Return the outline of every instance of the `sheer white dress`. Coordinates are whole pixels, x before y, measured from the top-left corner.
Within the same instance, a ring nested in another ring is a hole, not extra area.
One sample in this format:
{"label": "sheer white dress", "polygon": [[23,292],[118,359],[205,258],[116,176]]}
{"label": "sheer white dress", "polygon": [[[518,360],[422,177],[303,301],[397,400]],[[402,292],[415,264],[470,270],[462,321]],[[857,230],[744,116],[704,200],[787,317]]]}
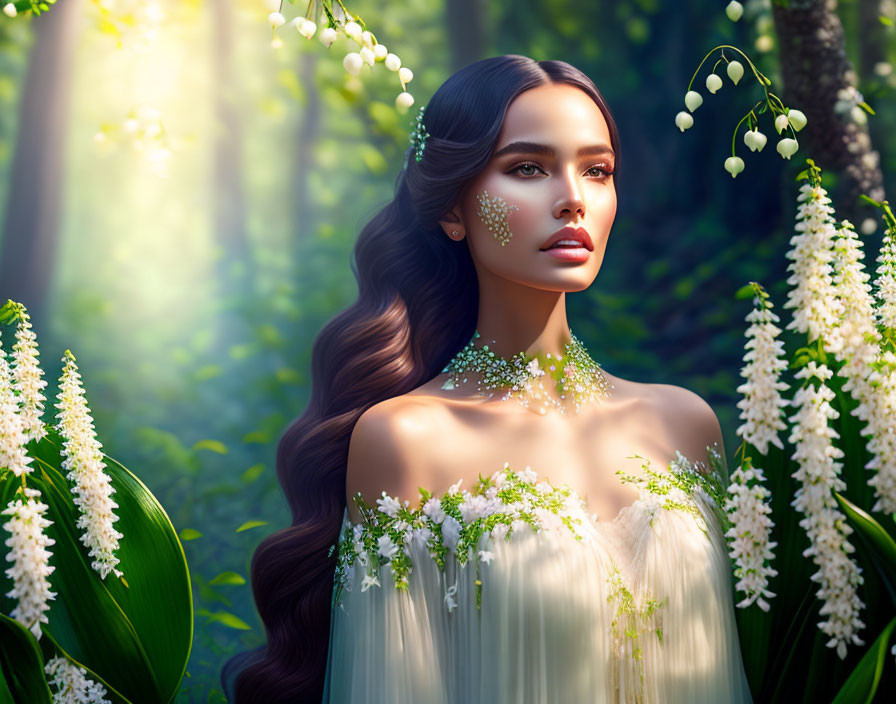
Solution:
{"label": "sheer white dress", "polygon": [[529,467],[517,472],[506,466],[467,490],[456,485],[439,498],[424,495],[419,508],[408,507],[385,495],[372,507],[360,505],[364,522],[353,526],[346,511],[339,542],[324,702],[379,704],[571,704],[596,703],[736,704],[752,702],[742,662],[734,615],[731,569],[724,537],[723,491],[718,453],[707,447],[708,463],[691,463],[678,452],[666,470],[657,471],[644,464],[641,476],[619,475],[639,487],[639,498],[610,521],[599,521],[572,488],[553,486]]}

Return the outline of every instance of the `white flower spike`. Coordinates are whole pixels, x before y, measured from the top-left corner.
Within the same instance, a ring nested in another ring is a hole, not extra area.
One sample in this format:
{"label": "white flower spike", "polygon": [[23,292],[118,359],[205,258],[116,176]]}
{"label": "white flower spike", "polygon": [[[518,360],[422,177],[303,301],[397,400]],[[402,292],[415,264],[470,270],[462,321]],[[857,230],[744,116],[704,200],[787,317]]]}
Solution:
{"label": "white flower spike", "polygon": [[702,104],[703,100],[702,96],[698,92],[691,90],[686,93],[685,98],[685,104],[689,111],[693,112]]}
{"label": "white flower spike", "polygon": [[106,698],[107,692],[103,685],[88,678],[86,669],[75,665],[63,657],[54,657],[45,664],[45,672],[48,676],[48,683],[53,686],[56,691],[53,701],[75,704],[111,704]]}
{"label": "white flower spike", "polygon": [[707,76],[706,81],[706,86],[710,93],[714,94],[723,86],[723,82],[720,76],[714,73],[712,73]]}
{"label": "white flower spike", "polygon": [[737,22],[741,17],[743,13],[743,7],[741,3],[733,0],[726,6],[725,13],[732,22]]}
{"label": "white flower spike", "polygon": [[744,136],[744,141],[747,147],[752,151],[761,151],[767,143],[767,137],[757,130],[748,130]]}
{"label": "white flower spike", "polygon": [[782,156],[784,158],[789,160],[794,153],[798,150],[798,143],[795,139],[789,138],[784,138],[778,142],[777,150]]}
{"label": "white flower spike", "polygon": [[733,82],[736,85],[744,74],[744,70],[743,65],[739,62],[733,59],[728,65],[726,70],[729,77]]}
{"label": "white flower spike", "polygon": [[693,126],[694,122],[692,115],[689,112],[681,111],[675,116],[675,123],[682,133],[683,132]]}
{"label": "white flower spike", "polygon": [[23,428],[28,440],[40,440],[46,433],[42,419],[46,397],[40,391],[48,385],[38,362],[39,353],[36,341],[36,336],[32,329],[28,315],[22,311],[15,334],[17,341],[13,347],[13,359],[12,376],[13,386],[19,393],[18,399]]}
{"label": "white flower spike", "polygon": [[733,156],[726,159],[724,166],[725,170],[732,174],[733,178],[744,169],[744,161],[739,157]]}

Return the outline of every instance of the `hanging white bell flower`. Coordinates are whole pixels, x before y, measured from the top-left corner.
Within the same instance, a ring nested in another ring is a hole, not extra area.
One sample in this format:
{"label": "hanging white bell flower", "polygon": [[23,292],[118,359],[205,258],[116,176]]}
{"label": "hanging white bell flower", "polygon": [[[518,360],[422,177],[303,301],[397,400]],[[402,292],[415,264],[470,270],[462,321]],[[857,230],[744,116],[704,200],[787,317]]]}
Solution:
{"label": "hanging white bell flower", "polygon": [[119,505],[110,497],[115,491],[111,485],[109,476],[104,472],[105,465],[94,430],[94,425],[81,383],[74,356],[67,349],[63,359],[65,365],[59,380],[57,428],[63,440],[63,468],[68,471],[67,478],[73,482],[74,503],[81,511],[76,526],[83,531],[80,539],[89,550],[89,555],[94,558],[91,566],[104,579],[111,570],[120,578],[124,574],[114,566],[120,562],[114,553],[118,548],[120,538],[124,537],[112,524],[119,519],[112,510]]}
{"label": "hanging white bell flower", "polygon": [[265,4],[269,12],[277,12],[281,10],[281,0],[265,0]]}
{"label": "hanging white bell flower", "polygon": [[374,41],[373,35],[369,30],[364,30],[361,35],[361,41],[364,46],[371,48],[373,47]]}
{"label": "hanging white bell flower", "polygon": [[42,633],[40,623],[49,623],[46,613],[50,608],[48,601],[55,598],[56,593],[50,592],[47,577],[56,569],[48,563],[52,554],[47,548],[57,542],[45,534],[44,529],[54,523],[44,517],[49,505],[40,501],[40,491],[31,487],[25,487],[21,490],[27,499],[16,498],[0,513],[12,517],[2,526],[12,535],[4,543],[11,548],[5,559],[14,564],[4,572],[13,580],[13,588],[5,594],[18,602],[9,614],[31,632],[39,640]]}
{"label": "hanging white bell flower", "polygon": [[401,112],[405,112],[414,102],[413,96],[409,93],[405,91],[399,94],[396,98],[395,102],[396,106]]}
{"label": "hanging white bell flower", "polygon": [[714,94],[723,86],[723,82],[720,76],[714,73],[710,73],[706,79],[706,86],[710,93]]}
{"label": "hanging white bell flower", "polygon": [[748,130],[744,136],[744,141],[747,147],[751,149],[752,152],[761,151],[767,143],[767,137],[762,133],[757,130]]}
{"label": "hanging white bell flower", "polygon": [[301,34],[307,39],[311,39],[314,35],[317,29],[316,23],[310,20],[305,19],[297,28],[300,34]]}
{"label": "hanging white bell flower", "polygon": [[373,67],[375,63],[375,54],[369,47],[365,46],[361,48],[359,53],[363,61],[369,65],[369,66]]}
{"label": "hanging white bell flower", "polygon": [[22,311],[19,317],[16,333],[17,341],[13,347],[13,359],[12,376],[13,386],[19,395],[20,414],[24,432],[29,440],[39,440],[45,436],[46,432],[42,418],[46,398],[40,391],[48,385],[38,362],[39,352],[28,314]]}
{"label": "hanging white bell flower", "polygon": [[351,75],[358,75],[364,62],[360,54],[356,52],[350,52],[343,58],[343,65],[346,71]]}
{"label": "hanging white bell flower", "polygon": [[807,119],[804,113],[798,110],[789,109],[787,115],[790,125],[797,132],[807,125]]}
{"label": "hanging white bell flower", "polygon": [[743,13],[743,7],[741,3],[733,0],[726,6],[725,13],[732,22],[737,22],[741,17]]}
{"label": "hanging white bell flower", "polygon": [[735,60],[729,62],[726,70],[729,77],[735,85],[737,84],[744,73],[744,69],[741,63]]}
{"label": "hanging white bell flower", "polygon": [[391,71],[398,71],[401,66],[401,60],[397,55],[393,53],[389,53],[386,57],[384,63],[387,69]]}
{"label": "hanging white bell flower", "polygon": [[703,100],[702,96],[697,91],[689,90],[685,96],[685,104],[689,111],[693,112],[702,104]]}
{"label": "hanging white bell flower", "polygon": [[784,138],[779,141],[776,148],[782,157],[789,160],[794,153],[798,150],[798,144],[796,140],[791,138]]}
{"label": "hanging white bell flower", "polygon": [[735,178],[737,174],[744,170],[744,161],[739,157],[734,156],[726,158],[724,165],[725,170],[731,173],[732,177]]}
{"label": "hanging white bell flower", "polygon": [[88,678],[86,669],[69,662],[66,658],[57,656],[49,660],[43,669],[48,677],[48,683],[56,690],[53,701],[55,704],[112,704],[106,699],[107,691],[103,685]]}
{"label": "hanging white bell flower", "polygon": [[363,31],[360,25],[353,20],[346,23],[343,27],[343,29],[347,36],[359,42]]}
{"label": "hanging white bell flower", "polygon": [[401,67],[398,71],[399,80],[400,80],[402,84],[406,84],[412,81],[414,74],[409,68],[405,67]]}
{"label": "hanging white bell flower", "polygon": [[333,27],[328,27],[323,29],[319,35],[318,35],[321,42],[328,48],[329,48],[338,37],[338,33]]}
{"label": "hanging white bell flower", "polygon": [[682,133],[683,132],[693,126],[694,122],[692,115],[689,112],[681,111],[675,116],[675,123]]}
{"label": "hanging white bell flower", "polygon": [[16,8],[14,4],[10,2],[3,6],[3,10],[4,14],[11,18],[15,18],[17,16],[17,12]]}
{"label": "hanging white bell flower", "polygon": [[279,12],[273,12],[268,15],[268,20],[272,27],[274,28],[284,25],[286,20],[284,16]]}
{"label": "hanging white bell flower", "polygon": [[377,61],[384,60],[388,53],[387,45],[379,44],[374,45],[373,50],[375,57]]}
{"label": "hanging white bell flower", "polygon": [[774,124],[776,129],[779,134],[785,129],[789,126],[789,120],[787,114],[779,114],[775,119]]}

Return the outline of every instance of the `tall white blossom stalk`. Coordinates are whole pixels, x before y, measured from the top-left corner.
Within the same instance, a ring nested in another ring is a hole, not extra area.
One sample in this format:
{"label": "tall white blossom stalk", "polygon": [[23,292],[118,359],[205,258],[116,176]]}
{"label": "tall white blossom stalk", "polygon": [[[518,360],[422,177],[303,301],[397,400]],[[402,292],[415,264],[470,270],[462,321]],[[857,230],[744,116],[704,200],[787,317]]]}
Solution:
{"label": "tall white blossom stalk", "polygon": [[896,227],[891,225],[886,231],[877,260],[875,287],[875,296],[878,306],[875,311],[875,319],[878,324],[890,330],[896,330]]}
{"label": "tall white blossom stalk", "polygon": [[107,691],[103,685],[88,678],[86,669],[75,665],[63,657],[54,657],[46,663],[44,670],[48,677],[49,684],[56,690],[53,695],[53,704],[112,704],[105,698]]}
{"label": "tall white blossom stalk", "polygon": [[39,353],[34,332],[27,314],[24,310],[20,310],[16,336],[17,341],[13,347],[13,355],[14,364],[12,368],[13,385],[19,394],[20,415],[22,419],[23,428],[28,440],[39,440],[47,434],[42,419],[46,397],[40,391],[48,385],[38,362]]}
{"label": "tall white blossom stalk", "polygon": [[11,470],[16,476],[20,477],[33,471],[31,465],[32,459],[27,453],[25,448],[28,438],[19,410],[19,404],[13,389],[11,372],[5,351],[0,345],[0,470]]}
{"label": "tall white blossom stalk", "polygon": [[833,268],[836,290],[843,309],[843,317],[840,324],[842,347],[834,353],[841,365],[837,374],[845,379],[843,390],[850,393],[858,403],[852,414],[867,422],[859,433],[870,436],[866,445],[872,457],[865,468],[878,471],[867,481],[875,490],[876,501],[871,510],[896,513],[896,429],[892,420],[896,415],[896,375],[881,356],[881,338],[874,317],[874,301],[868,281],[870,277],[864,270],[862,244],[850,222],[843,219],[834,242]]}
{"label": "tall white blossom stalk", "polygon": [[[780,379],[780,372],[788,365],[783,356],[783,342],[777,339],[781,331],[774,323],[779,321],[764,290],[754,282],[753,310],[745,317],[748,322],[745,362],[740,374],[747,380],[736,389],[744,396],[737,404],[741,411],[740,418],[745,421],[735,432],[765,456],[769,443],[784,449],[778,432],[786,428],[782,410],[788,403],[780,394],[790,386]],[[770,492],[764,485],[764,472],[747,458],[731,475],[725,505],[731,524],[726,534],[730,547],[729,554],[735,564],[736,590],[745,592],[745,598],[736,605],[742,609],[756,602],[764,612],[770,609],[765,597],[775,596],[768,588],[768,579],[778,573],[770,565],[776,543],[770,540],[773,523],[771,519]]]}
{"label": "tall white blossom stalk", "polygon": [[845,490],[845,482],[839,477],[842,463],[835,461],[845,454],[831,442],[840,435],[829,424],[829,419],[835,419],[840,415],[829,403],[836,395],[825,383],[834,373],[824,365],[811,361],[794,376],[808,380],[815,377],[820,383],[816,386],[810,382],[796,392],[793,403],[797,410],[791,419],[794,424],[789,440],[796,448],[793,458],[800,466],[793,476],[801,483],[791,504],[805,516],[798,524],[807,531],[810,545],[802,554],[811,557],[819,569],[810,578],[819,585],[817,596],[823,603],[820,615],[829,617],[818,625],[830,639],[825,645],[835,648],[841,660],[846,656],[848,643],[864,645],[857,632],[865,625],[858,617],[864,605],[858,595],[858,586],[864,582],[861,569],[849,555],[855,550],[847,538],[853,531],[840,509],[832,492]]}
{"label": "tall white blossom stalk", "polygon": [[40,624],[49,622],[46,613],[50,608],[48,601],[55,598],[56,593],[50,591],[47,577],[56,569],[48,563],[52,554],[47,548],[55,543],[54,539],[48,537],[43,530],[53,522],[43,517],[48,506],[40,501],[40,491],[24,486],[21,490],[27,499],[15,498],[1,513],[11,517],[3,526],[11,535],[4,543],[11,548],[5,559],[14,564],[4,572],[13,580],[13,589],[5,594],[18,602],[9,615],[30,630],[36,639],[40,639],[42,632]]}
{"label": "tall white blossom stalk", "polygon": [[90,556],[95,558],[91,565],[104,579],[111,570],[119,577],[124,574],[114,566],[120,561],[114,554],[123,535],[114,528],[113,523],[119,519],[112,510],[119,505],[110,498],[114,490],[107,475],[104,471],[105,465],[86,400],[74,356],[67,349],[63,358],[65,365],[60,378],[56,407],[61,410],[55,415],[59,419],[57,427],[63,439],[63,468],[68,470],[67,478],[74,483],[74,502],[81,511],[76,526],[82,530],[81,540],[89,549]]}
{"label": "tall white blossom stalk", "polygon": [[838,325],[843,312],[843,304],[836,295],[832,275],[833,241],[835,234],[835,227],[832,215],[834,211],[823,187],[806,182],[799,188],[796,234],[790,239],[791,249],[786,256],[793,261],[786,268],[794,273],[786,280],[791,287],[784,308],[794,308],[793,318],[785,328],[808,334],[809,343],[821,337],[825,349],[833,354],[843,346]]}

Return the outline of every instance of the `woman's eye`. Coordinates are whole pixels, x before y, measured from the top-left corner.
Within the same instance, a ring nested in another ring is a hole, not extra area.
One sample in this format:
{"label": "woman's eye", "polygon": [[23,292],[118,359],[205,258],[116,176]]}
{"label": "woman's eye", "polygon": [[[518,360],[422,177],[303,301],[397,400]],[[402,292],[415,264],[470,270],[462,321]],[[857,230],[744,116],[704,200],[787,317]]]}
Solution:
{"label": "woman's eye", "polygon": [[[521,169],[541,169],[534,164],[526,162],[528,163],[523,163],[513,168],[509,173],[515,173],[519,171],[521,173]],[[531,172],[529,172],[521,175],[535,175]]]}
{"label": "woman's eye", "polygon": [[[594,176],[601,180],[609,178],[613,173],[613,168],[608,168],[604,165],[595,165],[586,171],[586,173]],[[540,171],[540,167],[530,162],[525,162],[514,167],[507,173],[519,173],[524,176],[533,176],[536,171],[522,171],[530,169]]]}
{"label": "woman's eye", "polygon": [[604,165],[596,165],[590,168],[588,172],[589,173],[597,171],[603,174],[602,176],[599,176],[599,178],[604,179],[609,178],[613,173],[613,169],[609,168]]}

